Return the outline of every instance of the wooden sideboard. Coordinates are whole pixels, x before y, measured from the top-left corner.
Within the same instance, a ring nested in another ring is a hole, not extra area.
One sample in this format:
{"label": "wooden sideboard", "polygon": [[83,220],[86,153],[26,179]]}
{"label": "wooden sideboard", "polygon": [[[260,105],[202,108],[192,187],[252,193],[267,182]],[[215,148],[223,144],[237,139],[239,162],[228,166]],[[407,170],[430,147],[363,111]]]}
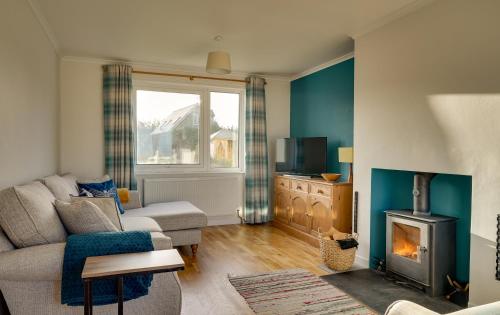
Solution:
{"label": "wooden sideboard", "polygon": [[329,230],[332,226],[342,232],[351,233],[352,229],[352,194],[353,192],[352,183],[335,183],[325,181],[321,179],[304,179],[278,175],[274,179],[274,216],[273,225],[314,246],[319,247],[318,234],[318,228],[323,232]]}

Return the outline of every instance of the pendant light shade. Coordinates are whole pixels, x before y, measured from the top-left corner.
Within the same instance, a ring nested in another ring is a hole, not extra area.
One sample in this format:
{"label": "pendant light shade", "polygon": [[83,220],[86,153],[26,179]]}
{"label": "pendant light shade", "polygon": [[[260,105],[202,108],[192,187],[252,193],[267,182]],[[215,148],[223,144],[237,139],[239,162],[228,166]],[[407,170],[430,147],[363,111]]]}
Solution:
{"label": "pendant light shade", "polygon": [[206,66],[206,72],[214,74],[227,74],[231,73],[231,66],[230,57],[229,53],[222,51],[214,51],[208,53],[208,56]]}

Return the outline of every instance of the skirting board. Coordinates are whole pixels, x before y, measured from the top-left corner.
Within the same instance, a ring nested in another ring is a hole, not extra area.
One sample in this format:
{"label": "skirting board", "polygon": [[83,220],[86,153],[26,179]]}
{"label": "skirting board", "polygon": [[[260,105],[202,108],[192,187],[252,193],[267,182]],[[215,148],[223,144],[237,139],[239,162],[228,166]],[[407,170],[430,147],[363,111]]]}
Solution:
{"label": "skirting board", "polygon": [[208,226],[228,225],[237,224],[241,224],[240,220],[237,216],[233,215],[214,215],[212,216],[208,216]]}

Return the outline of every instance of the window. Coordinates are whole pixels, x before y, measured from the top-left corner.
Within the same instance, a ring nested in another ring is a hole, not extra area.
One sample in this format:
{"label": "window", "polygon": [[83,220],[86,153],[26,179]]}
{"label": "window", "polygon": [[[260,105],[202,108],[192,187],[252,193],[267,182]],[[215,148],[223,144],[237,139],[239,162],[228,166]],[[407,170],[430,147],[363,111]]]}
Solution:
{"label": "window", "polygon": [[238,168],[239,128],[239,99],[240,95],[235,93],[230,93],[210,92],[210,156],[211,166],[216,167],[227,167]]}
{"label": "window", "polygon": [[200,133],[199,126],[201,97],[197,94],[178,93],[143,90],[138,90],[136,94],[137,102],[137,164],[163,164],[167,165],[186,164],[199,164],[199,153]]}
{"label": "window", "polygon": [[170,172],[176,169],[183,172],[187,170],[200,171],[242,171],[242,116],[244,100],[244,93],[242,89],[229,89],[206,87],[197,87],[189,90],[179,86],[138,84],[134,82],[135,90],[135,112],[137,124],[136,134],[137,172],[161,172],[161,169]]}

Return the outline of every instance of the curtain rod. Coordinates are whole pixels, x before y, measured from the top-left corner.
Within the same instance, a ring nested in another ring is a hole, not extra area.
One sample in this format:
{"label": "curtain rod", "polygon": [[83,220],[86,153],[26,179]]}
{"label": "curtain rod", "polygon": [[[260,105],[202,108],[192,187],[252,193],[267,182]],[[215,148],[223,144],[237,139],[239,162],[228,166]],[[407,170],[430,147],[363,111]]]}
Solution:
{"label": "curtain rod", "polygon": [[[222,81],[237,82],[242,83],[246,83],[250,82],[248,80],[236,79],[223,78],[215,77],[203,76],[195,75],[181,74],[169,73],[159,72],[155,72],[136,70],[132,70],[132,73],[150,75],[166,76],[187,78],[192,81],[192,80],[196,79],[215,80]],[[264,80],[265,84],[267,83]]]}

